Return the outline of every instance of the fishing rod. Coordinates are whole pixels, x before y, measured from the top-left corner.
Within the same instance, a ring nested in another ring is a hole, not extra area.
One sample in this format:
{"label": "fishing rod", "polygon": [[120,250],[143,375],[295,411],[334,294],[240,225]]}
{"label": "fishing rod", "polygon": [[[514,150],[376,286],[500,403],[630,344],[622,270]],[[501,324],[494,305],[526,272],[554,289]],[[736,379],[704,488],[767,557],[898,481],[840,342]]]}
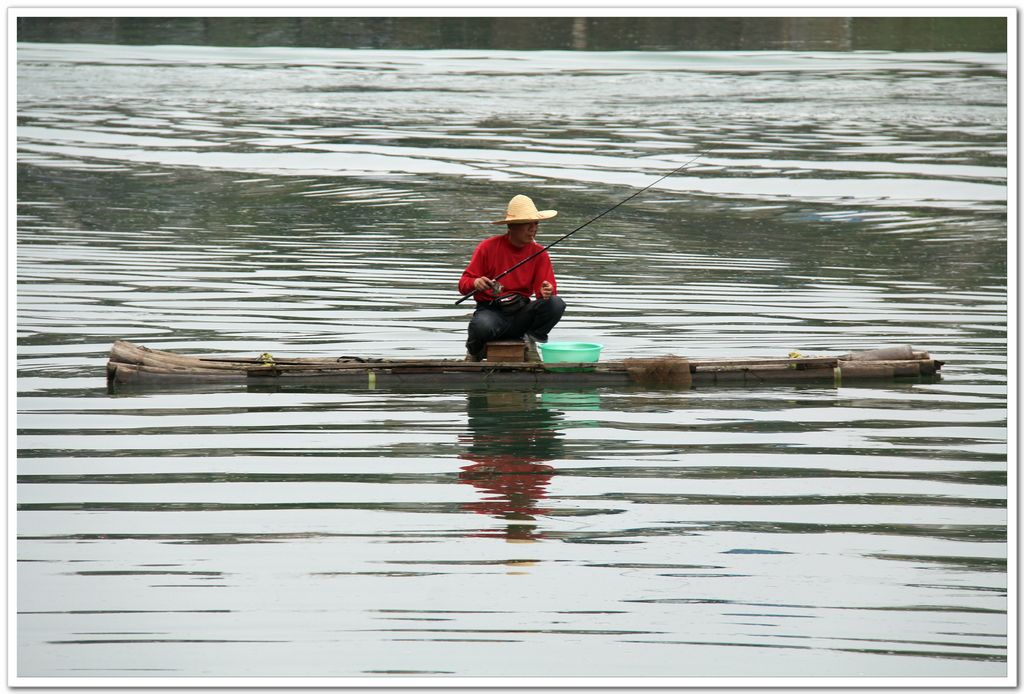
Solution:
{"label": "fishing rod", "polygon": [[[492,279],[494,285],[500,279],[523,265],[597,220],[671,176],[687,167],[695,161],[715,149],[719,145],[715,145],[700,152],[682,165],[664,175],[588,221],[515,264]],[[473,289],[454,302],[458,305],[480,290]]]}

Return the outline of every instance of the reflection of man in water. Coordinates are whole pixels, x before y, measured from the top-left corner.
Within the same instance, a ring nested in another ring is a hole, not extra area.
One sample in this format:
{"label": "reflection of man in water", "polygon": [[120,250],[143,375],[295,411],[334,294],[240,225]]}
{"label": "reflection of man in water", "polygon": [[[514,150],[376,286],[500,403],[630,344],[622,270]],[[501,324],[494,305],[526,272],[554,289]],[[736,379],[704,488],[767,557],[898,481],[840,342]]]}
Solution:
{"label": "reflection of man in water", "polygon": [[554,468],[544,463],[562,456],[561,434],[556,429],[562,413],[539,406],[537,392],[477,392],[469,394],[467,404],[470,432],[462,441],[469,445],[461,457],[472,462],[461,469],[460,480],[477,488],[482,493],[483,499],[464,505],[467,509],[506,520],[508,525],[504,535],[509,539],[536,539],[533,525],[534,517],[549,512],[539,503],[544,499]]}

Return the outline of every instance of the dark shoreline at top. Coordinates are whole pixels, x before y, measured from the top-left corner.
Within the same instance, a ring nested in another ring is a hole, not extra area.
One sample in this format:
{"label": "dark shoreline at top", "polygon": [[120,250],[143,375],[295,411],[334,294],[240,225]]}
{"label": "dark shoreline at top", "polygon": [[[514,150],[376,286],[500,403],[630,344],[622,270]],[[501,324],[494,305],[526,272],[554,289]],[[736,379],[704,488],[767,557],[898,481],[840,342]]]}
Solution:
{"label": "dark shoreline at top", "polygon": [[884,50],[889,51],[1007,52],[1007,19],[1003,17],[533,17],[43,17],[17,17],[18,42],[119,44],[124,45],[205,45],[247,47],[263,46],[385,49],[398,50],[449,49],[614,51],[625,50],[654,51],[773,50],[830,51]]}

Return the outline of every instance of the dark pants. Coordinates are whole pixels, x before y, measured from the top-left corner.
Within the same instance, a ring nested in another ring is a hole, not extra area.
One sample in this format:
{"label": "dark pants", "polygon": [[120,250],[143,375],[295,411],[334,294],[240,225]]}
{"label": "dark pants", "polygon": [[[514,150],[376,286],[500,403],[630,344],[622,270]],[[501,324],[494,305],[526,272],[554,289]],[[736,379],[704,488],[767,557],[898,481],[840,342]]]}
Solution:
{"label": "dark pants", "polygon": [[557,295],[545,300],[534,300],[514,314],[506,315],[498,308],[480,304],[472,317],[468,327],[467,351],[474,356],[483,356],[488,341],[519,339],[528,334],[538,342],[546,342],[550,331],[560,320],[566,308],[565,302]]}

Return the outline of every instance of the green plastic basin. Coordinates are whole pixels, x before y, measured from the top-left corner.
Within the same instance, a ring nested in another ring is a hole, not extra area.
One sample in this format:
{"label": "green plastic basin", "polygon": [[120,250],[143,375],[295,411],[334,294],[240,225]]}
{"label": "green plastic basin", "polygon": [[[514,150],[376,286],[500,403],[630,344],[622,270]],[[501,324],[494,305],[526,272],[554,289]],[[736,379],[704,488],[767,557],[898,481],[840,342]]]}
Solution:
{"label": "green plastic basin", "polygon": [[561,363],[565,362],[580,363],[588,363],[597,362],[602,348],[601,344],[585,342],[550,342],[537,344],[543,363]]}

